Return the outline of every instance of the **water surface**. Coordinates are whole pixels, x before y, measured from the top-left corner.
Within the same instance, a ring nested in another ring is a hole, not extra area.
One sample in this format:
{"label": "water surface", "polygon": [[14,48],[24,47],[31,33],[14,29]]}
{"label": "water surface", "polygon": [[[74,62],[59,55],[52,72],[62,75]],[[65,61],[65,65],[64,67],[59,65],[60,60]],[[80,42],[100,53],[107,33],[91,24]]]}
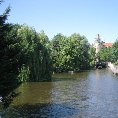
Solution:
{"label": "water surface", "polygon": [[118,77],[114,75],[110,71],[106,69],[107,70],[94,70],[73,74],[62,73],[58,74],[54,74],[53,77],[54,78],[52,82],[39,82],[25,83],[20,86],[17,90],[19,94],[13,101],[9,108],[7,110],[4,117],[11,118],[118,118]]}

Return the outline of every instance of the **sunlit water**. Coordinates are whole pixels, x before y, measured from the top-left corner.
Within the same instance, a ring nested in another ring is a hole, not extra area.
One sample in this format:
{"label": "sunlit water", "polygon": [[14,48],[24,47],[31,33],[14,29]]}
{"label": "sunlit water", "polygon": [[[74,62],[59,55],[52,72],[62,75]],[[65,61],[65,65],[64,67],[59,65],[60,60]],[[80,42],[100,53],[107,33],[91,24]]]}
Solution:
{"label": "sunlit water", "polygon": [[19,94],[13,101],[9,108],[7,110],[4,116],[4,117],[9,118],[118,118],[118,76],[113,75],[110,70],[92,70],[90,71],[83,72],[76,74],[56,74],[52,76],[56,79],[54,79],[53,82],[44,82],[26,83],[21,85],[17,90]]}

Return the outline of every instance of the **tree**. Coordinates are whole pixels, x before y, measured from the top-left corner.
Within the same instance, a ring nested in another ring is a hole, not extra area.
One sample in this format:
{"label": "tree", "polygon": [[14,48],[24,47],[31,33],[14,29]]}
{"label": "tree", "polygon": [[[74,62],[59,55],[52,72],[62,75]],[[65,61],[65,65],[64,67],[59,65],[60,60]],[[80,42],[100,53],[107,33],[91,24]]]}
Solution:
{"label": "tree", "polygon": [[[7,19],[8,13],[9,15],[10,8],[9,6],[1,16],[0,14],[0,95],[4,96],[3,97],[9,94],[17,85],[17,81],[16,77],[17,69],[16,71],[14,67],[16,63],[16,61],[15,56],[17,52],[17,50],[14,50],[14,46],[16,46],[17,42],[18,41],[15,41],[13,37],[10,35],[11,31],[12,27],[13,29],[12,25],[5,22]],[[14,57],[14,59],[11,58]]]}
{"label": "tree", "polygon": [[112,60],[110,61],[114,62],[117,62],[118,60],[118,40],[116,40],[112,47],[112,57],[111,55]]}
{"label": "tree", "polygon": [[81,36],[78,34],[75,33],[70,36],[71,37],[66,37],[61,34],[57,34],[56,37],[55,35],[52,41],[52,49],[53,55],[52,53],[53,59],[53,66],[55,71],[58,72],[65,72],[73,70],[73,71],[77,71],[81,70],[86,69],[89,67],[89,54],[88,52],[89,48],[89,44],[86,38],[87,37]]}
{"label": "tree", "polygon": [[23,80],[25,75],[25,81],[43,81],[50,80],[51,78],[51,60],[47,49],[44,45],[40,43],[43,39],[44,38],[39,38],[37,32],[35,31],[36,30],[25,25],[21,26],[18,30],[18,38],[20,38],[20,45],[21,45],[24,56],[24,60],[26,60],[24,64],[22,69],[21,70],[21,75],[20,73],[19,78],[23,78]]}
{"label": "tree", "polygon": [[17,78],[17,77],[19,73],[19,68],[21,67],[20,62],[21,57],[20,55],[21,49],[19,45],[19,39],[17,39],[17,34],[16,32],[18,27],[8,23],[6,23],[7,17],[9,13],[10,9],[10,7],[9,6],[1,16],[0,14],[0,96],[4,97],[3,98],[3,103],[5,107],[11,102],[13,95],[13,90],[20,84]]}
{"label": "tree", "polygon": [[111,57],[112,49],[111,47],[106,48],[108,47],[106,47],[102,48],[98,53],[99,58],[100,56],[100,61],[105,61],[103,62],[111,61]]}
{"label": "tree", "polygon": [[[8,96],[12,96],[12,93],[15,88],[22,82],[27,81],[44,81],[51,80],[51,61],[49,53],[45,45],[41,44],[42,37],[40,38],[39,39],[37,32],[35,31],[36,30],[25,25],[17,25],[19,24],[14,25],[12,24],[6,23],[7,17],[9,13],[10,9],[10,7],[9,6],[1,16],[0,14],[0,96],[4,97],[3,101],[7,101],[8,104]],[[0,2],[1,4],[1,0]]]}

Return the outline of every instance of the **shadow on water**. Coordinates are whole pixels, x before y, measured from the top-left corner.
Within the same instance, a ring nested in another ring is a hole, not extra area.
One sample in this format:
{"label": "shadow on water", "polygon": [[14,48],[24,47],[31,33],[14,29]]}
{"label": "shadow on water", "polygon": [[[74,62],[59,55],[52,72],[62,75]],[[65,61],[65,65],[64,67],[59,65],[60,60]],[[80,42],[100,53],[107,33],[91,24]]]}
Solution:
{"label": "shadow on water", "polygon": [[7,111],[5,116],[3,117],[10,118],[62,118],[67,117],[67,118],[77,114],[79,111],[78,109],[72,108],[67,106],[63,104],[59,104],[51,103],[53,104],[49,103],[45,104],[41,103],[43,104],[39,104],[31,105],[27,104],[15,106],[11,108],[9,108],[11,109]]}
{"label": "shadow on water", "polygon": [[21,94],[21,92],[13,92],[15,91],[12,92],[8,95],[4,97],[3,96],[2,103],[1,104],[4,109],[6,109],[8,107],[10,107],[8,106],[12,103],[13,99]]}

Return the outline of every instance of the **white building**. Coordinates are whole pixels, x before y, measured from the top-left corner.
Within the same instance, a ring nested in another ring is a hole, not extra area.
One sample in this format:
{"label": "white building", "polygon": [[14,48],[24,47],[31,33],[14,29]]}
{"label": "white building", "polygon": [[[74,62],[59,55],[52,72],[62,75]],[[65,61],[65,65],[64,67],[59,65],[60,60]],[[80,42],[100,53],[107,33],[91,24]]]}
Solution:
{"label": "white building", "polygon": [[96,50],[96,55],[100,50],[100,49],[104,47],[104,43],[105,42],[101,41],[99,34],[96,35],[98,36],[94,39],[96,39],[93,45],[93,46]]}

